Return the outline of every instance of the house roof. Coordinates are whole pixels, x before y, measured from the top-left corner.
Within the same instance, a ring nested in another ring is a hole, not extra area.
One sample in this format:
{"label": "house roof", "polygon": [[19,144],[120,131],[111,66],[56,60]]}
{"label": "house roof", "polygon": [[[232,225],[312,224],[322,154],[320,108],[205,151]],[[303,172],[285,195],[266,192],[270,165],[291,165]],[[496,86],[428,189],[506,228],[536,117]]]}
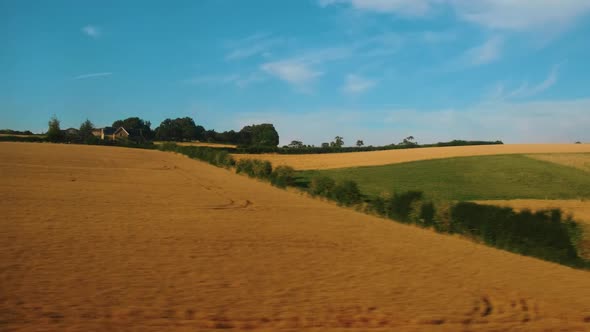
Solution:
{"label": "house roof", "polygon": [[106,127],[102,128],[104,134],[106,135],[110,135],[114,133],[115,133],[116,129],[117,128],[111,127]]}
{"label": "house roof", "polygon": [[125,132],[130,137],[143,137],[143,133],[141,129],[127,129],[123,127],[120,127],[116,129],[114,133],[115,135],[121,132]]}
{"label": "house roof", "polygon": [[121,127],[117,128],[114,132],[114,134],[118,134],[119,132],[123,132],[127,133],[128,137],[130,134],[124,127]]}

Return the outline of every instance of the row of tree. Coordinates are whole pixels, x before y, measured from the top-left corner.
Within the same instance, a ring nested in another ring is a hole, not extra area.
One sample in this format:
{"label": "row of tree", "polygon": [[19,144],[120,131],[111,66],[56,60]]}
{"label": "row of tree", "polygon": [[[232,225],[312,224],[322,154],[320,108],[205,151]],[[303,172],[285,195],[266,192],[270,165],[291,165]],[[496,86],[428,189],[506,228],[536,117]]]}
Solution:
{"label": "row of tree", "polygon": [[[344,138],[340,136],[336,136],[334,140],[328,143],[329,142],[322,143],[321,146],[323,148],[342,148],[344,145]],[[315,146],[305,145],[302,141],[294,140],[288,145],[282,148],[312,148]],[[409,136],[404,138],[402,142],[398,143],[398,145],[403,146],[417,146],[418,144],[413,136]],[[355,142],[356,147],[360,148],[364,146],[364,140],[360,139]],[[396,144],[390,144],[394,146]]]}
{"label": "row of tree", "polygon": [[[129,131],[140,132],[143,140],[180,141],[197,141],[221,143],[228,143],[246,147],[252,146],[267,147],[276,147],[279,142],[279,137],[278,133],[272,124],[262,124],[245,126],[238,132],[232,130],[219,133],[214,130],[207,130],[202,126],[196,124],[192,118],[188,117],[172,119],[166,119],[157,127],[153,131],[151,128],[151,122],[137,117],[131,117],[121,120],[117,120],[112,123],[113,128],[123,127]],[[48,124],[47,139],[53,142],[81,142],[91,144],[96,142],[96,137],[92,134],[95,127],[93,123],[89,120],[84,121],[80,126],[77,134],[68,133],[60,128],[60,121],[55,116],[50,119]]]}

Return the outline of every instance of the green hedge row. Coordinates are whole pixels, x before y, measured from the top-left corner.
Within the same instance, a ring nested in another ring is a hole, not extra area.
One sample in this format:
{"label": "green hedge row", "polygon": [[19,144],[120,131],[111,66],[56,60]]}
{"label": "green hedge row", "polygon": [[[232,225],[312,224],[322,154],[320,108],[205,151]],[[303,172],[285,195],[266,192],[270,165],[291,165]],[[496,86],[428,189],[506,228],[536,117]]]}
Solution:
{"label": "green hedge row", "polygon": [[162,151],[170,151],[182,154],[194,159],[198,159],[219,167],[230,168],[235,166],[236,162],[232,156],[225,150],[205,147],[187,146],[180,146],[174,143],[168,142],[158,145],[158,149]]}
{"label": "green hedge row", "polygon": [[164,151],[171,151],[186,155],[191,158],[198,159],[219,167],[230,168],[235,168],[237,174],[244,174],[250,177],[269,181],[275,186],[283,188],[294,185],[295,181],[295,172],[293,168],[288,166],[278,166],[274,170],[270,162],[261,160],[251,159],[244,159],[237,161],[233,158],[227,150],[215,148],[190,146],[179,146],[171,141],[158,145],[158,149]]}
{"label": "green hedge row", "polygon": [[[582,268],[590,268],[590,262],[579,256],[578,244],[582,236],[582,228],[570,217],[564,218],[560,210],[549,210],[532,213],[526,210],[518,212],[510,208],[464,202],[455,203],[427,201],[421,191],[409,191],[404,193],[396,193],[390,196],[367,199],[364,206],[366,211],[404,223],[409,223],[435,230],[442,233],[459,234],[482,242],[493,247],[570,266]],[[322,196],[348,206],[362,203],[361,195],[356,184],[352,181],[337,182],[327,176],[319,176],[311,179],[308,188],[309,193],[315,196]]]}
{"label": "green hedge row", "polygon": [[[348,180],[338,182],[327,176],[319,176],[311,179],[306,190],[312,195],[324,197],[345,206],[362,206],[366,211],[404,223],[409,223],[432,229],[442,233],[460,234],[497,248],[570,266],[582,268],[590,268],[590,262],[580,258],[577,248],[578,242],[581,238],[582,228],[569,217],[565,219],[559,210],[542,211],[534,213],[527,211],[517,212],[510,208],[485,205],[467,202],[452,203],[448,202],[434,202],[425,200],[423,193],[419,191],[412,191],[371,199],[363,197],[356,182]],[[265,180],[278,187],[295,186],[296,177],[294,169],[285,165],[273,168],[269,161],[250,159],[243,159],[236,162],[226,150],[192,146],[182,147],[172,143],[165,143],[159,146],[160,150],[177,152],[193,158],[205,161],[220,167],[235,168],[236,172],[254,178]]]}
{"label": "green hedge row", "polygon": [[356,182],[348,180],[337,182],[326,176],[320,176],[311,180],[309,191],[313,196],[321,196],[335,201],[339,204],[347,206],[351,206],[362,202],[362,196],[360,191]]}
{"label": "green hedge row", "polygon": [[576,249],[577,232],[581,232],[580,227],[570,218],[563,218],[561,211],[557,209],[534,212],[526,210],[516,212],[510,208],[478,204],[467,202],[461,202],[454,205],[451,212],[452,223],[449,232],[468,235],[481,240],[488,245],[529,256],[570,265],[577,265],[582,263]]}

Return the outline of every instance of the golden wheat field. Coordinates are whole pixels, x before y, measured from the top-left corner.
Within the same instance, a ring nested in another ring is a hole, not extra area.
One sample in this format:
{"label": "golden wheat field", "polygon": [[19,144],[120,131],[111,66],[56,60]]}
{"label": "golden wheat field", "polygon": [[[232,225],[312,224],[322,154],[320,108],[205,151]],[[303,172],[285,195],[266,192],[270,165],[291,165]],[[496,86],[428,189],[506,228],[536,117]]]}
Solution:
{"label": "golden wheat field", "polygon": [[590,153],[590,144],[507,144],[505,145],[494,145],[451,147],[439,147],[393,150],[350,153],[311,154],[293,155],[267,154],[263,155],[235,154],[234,158],[239,160],[244,158],[269,160],[274,165],[288,165],[298,170],[325,169],[383,165],[413,161],[454,157],[511,154],[566,153]]}
{"label": "golden wheat field", "polygon": [[581,170],[590,172],[590,153],[558,153],[556,154],[541,154],[529,155],[527,156],[536,159],[550,162],[576,168]]}
{"label": "golden wheat field", "polygon": [[0,331],[212,331],[218,329],[269,331],[590,331],[590,273],[486,247],[466,240],[376,218],[287,191],[178,155],[158,151],[92,146],[14,143],[0,143]]}

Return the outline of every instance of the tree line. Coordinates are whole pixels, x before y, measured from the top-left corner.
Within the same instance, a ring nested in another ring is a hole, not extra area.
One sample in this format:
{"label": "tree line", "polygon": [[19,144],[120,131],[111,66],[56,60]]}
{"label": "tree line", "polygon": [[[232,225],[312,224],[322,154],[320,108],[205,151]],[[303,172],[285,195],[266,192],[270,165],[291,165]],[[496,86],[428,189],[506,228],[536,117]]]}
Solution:
{"label": "tree line", "polygon": [[[151,122],[137,117],[128,118],[114,121],[111,126],[115,128],[124,127],[126,130],[141,134],[135,138],[136,143],[146,143],[154,140],[179,142],[186,141],[195,141],[234,144],[243,147],[258,147],[269,148],[276,147],[279,142],[279,136],[273,124],[256,124],[245,126],[238,132],[232,130],[218,133],[214,130],[207,130],[202,126],[196,124],[192,118],[188,117],[172,119],[166,119],[155,129],[151,129]],[[92,144],[100,144],[99,139],[92,134],[96,127],[88,118],[82,123],[76,133],[70,133],[61,129],[59,119],[54,116],[49,120],[46,139],[51,142],[66,142]]]}

